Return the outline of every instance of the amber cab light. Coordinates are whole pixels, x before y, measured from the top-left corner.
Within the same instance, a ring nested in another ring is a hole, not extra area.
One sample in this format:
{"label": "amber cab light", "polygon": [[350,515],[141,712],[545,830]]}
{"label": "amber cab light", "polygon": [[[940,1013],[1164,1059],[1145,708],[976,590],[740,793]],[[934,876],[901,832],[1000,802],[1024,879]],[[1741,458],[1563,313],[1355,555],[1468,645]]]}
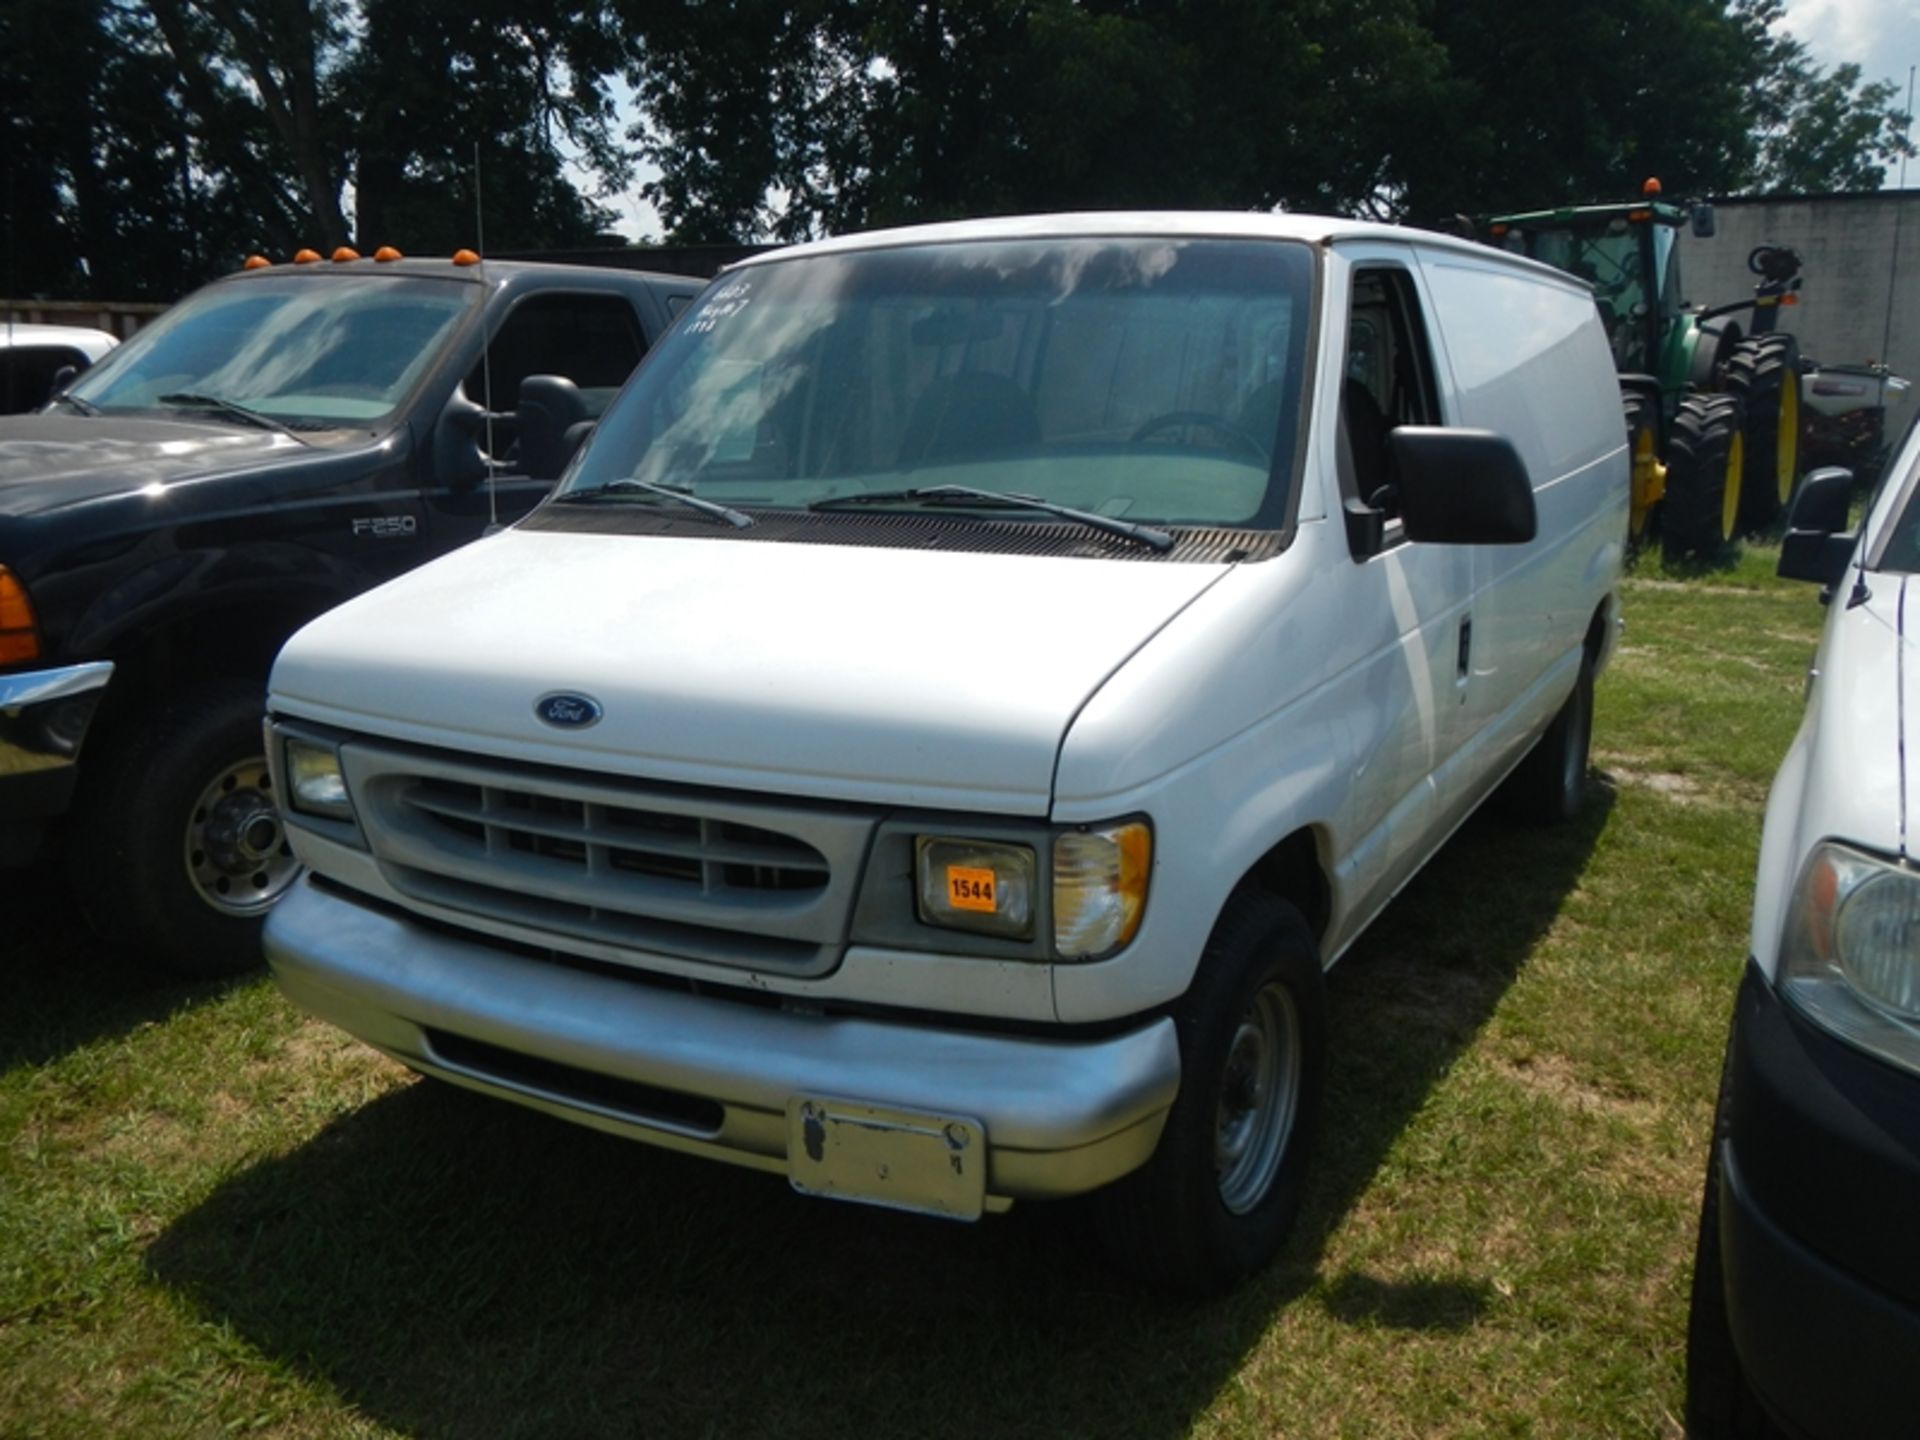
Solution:
{"label": "amber cab light", "polygon": [[332,263],[348,263],[361,258],[358,252],[345,245],[335,248],[331,255]]}
{"label": "amber cab light", "polygon": [[249,271],[265,268],[270,268],[271,262],[264,256],[256,254],[247,257],[243,265],[243,269]]}
{"label": "amber cab light", "polygon": [[0,664],[9,664],[36,659],[41,654],[33,611],[24,587],[4,566],[0,566]]}
{"label": "amber cab light", "polygon": [[472,266],[480,263],[480,257],[474,250],[462,248],[456,251],[452,258],[452,263],[457,266]]}
{"label": "amber cab light", "polygon": [[1643,182],[1642,193],[1647,196],[1656,196],[1662,193],[1662,185],[1657,177],[1649,177]]}
{"label": "amber cab light", "polygon": [[381,246],[374,253],[374,261],[382,263],[388,263],[402,259],[402,253],[392,246]]}
{"label": "amber cab light", "polygon": [[293,264],[300,265],[318,263],[322,258],[318,252],[309,248],[304,248],[297,251],[293,258]]}

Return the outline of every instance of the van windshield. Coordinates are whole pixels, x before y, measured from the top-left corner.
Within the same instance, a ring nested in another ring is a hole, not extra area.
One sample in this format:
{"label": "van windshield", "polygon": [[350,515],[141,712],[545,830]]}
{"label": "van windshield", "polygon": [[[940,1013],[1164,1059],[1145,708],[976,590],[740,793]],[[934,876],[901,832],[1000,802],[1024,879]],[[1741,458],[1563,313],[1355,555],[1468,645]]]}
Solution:
{"label": "van windshield", "polygon": [[1313,259],[1307,246],[1291,242],[1102,237],[928,244],[759,263],[715,283],[683,318],[609,413],[561,491],[561,498],[607,487],[657,504],[659,497],[622,480],[671,487],[736,508],[830,506],[849,497],[958,486],[1043,499],[1110,518],[1178,525],[1280,527],[1296,453]]}

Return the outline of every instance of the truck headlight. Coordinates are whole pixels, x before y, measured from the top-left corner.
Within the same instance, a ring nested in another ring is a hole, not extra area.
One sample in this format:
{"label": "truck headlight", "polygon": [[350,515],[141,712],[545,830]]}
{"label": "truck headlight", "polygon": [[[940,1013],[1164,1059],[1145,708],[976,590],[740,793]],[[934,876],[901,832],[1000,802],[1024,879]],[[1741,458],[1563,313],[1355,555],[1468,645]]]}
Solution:
{"label": "truck headlight", "polygon": [[289,737],[285,748],[288,797],[290,806],[294,811],[349,822],[354,818],[346,783],[335,747]]}
{"label": "truck headlight", "polygon": [[1815,848],[1803,867],[1788,916],[1781,959],[1780,992],[1815,1023],[1853,1044],[1905,1069],[1920,1070],[1920,872],[1850,847],[1825,841]]}
{"label": "truck headlight", "polygon": [[1033,928],[1035,853],[1029,846],[923,835],[916,840],[916,885],[919,917],[924,923],[1012,938],[1029,938]]}
{"label": "truck headlight", "polygon": [[1055,949],[1063,959],[1098,958],[1122,947],[1132,939],[1144,911],[1152,854],[1152,831],[1144,821],[1131,821],[1107,827],[1061,833],[1053,845],[1053,907]]}

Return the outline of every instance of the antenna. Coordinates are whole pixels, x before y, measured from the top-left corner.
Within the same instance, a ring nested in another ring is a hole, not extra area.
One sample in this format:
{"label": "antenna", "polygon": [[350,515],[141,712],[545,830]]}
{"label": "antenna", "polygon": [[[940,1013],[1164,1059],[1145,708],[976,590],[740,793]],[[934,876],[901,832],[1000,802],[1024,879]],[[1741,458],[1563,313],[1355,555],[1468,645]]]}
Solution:
{"label": "antenna", "polygon": [[[495,445],[494,440],[494,410],[490,370],[491,334],[483,329],[482,380],[484,416],[486,482],[490,522],[483,534],[492,535],[500,529],[497,510]],[[483,288],[483,298],[486,291],[484,226],[480,146],[476,140],[473,149],[473,167],[476,219],[476,248],[480,258],[475,269]]]}

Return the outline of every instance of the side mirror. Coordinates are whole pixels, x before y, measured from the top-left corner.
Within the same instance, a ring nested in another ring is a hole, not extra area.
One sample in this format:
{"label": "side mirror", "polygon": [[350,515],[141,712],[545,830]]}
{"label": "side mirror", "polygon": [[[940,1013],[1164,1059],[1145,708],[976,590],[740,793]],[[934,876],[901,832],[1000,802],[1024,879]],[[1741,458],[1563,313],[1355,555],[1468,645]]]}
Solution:
{"label": "side mirror", "polygon": [[1409,541],[1454,544],[1514,544],[1530,542],[1537,535],[1537,517],[1532,486],[1524,461],[1507,438],[1491,431],[1403,425],[1391,431],[1388,439],[1400,515]]}
{"label": "side mirror", "polygon": [[520,467],[528,477],[540,480],[557,480],[593,426],[585,400],[573,381],[557,375],[529,375],[522,380],[517,403]]}
{"label": "side mirror", "polygon": [[1693,237],[1703,239],[1712,238],[1715,233],[1715,219],[1713,206],[1709,203],[1701,202],[1690,206],[1690,227]]}
{"label": "side mirror", "polygon": [[1818,469],[1805,477],[1791,507],[1777,572],[1780,577],[1816,582],[1829,589],[1839,585],[1854,550],[1857,536],[1846,531],[1854,485],[1851,471],[1840,466]]}
{"label": "side mirror", "polygon": [[435,474],[440,483],[457,490],[469,489],[485,482],[489,465],[482,449],[487,410],[456,390],[435,426],[432,443]]}

